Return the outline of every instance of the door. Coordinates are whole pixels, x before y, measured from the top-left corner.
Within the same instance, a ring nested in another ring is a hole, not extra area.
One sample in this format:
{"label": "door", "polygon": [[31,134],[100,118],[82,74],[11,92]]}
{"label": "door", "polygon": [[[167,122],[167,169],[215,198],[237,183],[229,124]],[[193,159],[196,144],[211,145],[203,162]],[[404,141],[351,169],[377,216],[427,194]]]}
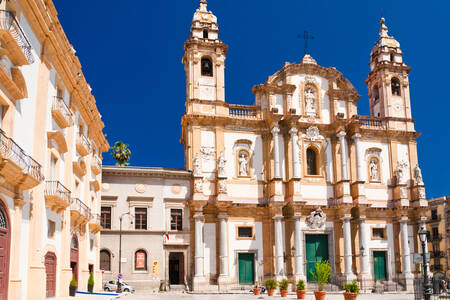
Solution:
{"label": "door", "polygon": [[375,251],[373,252],[374,272],[374,276],[375,280],[386,280],[386,252],[384,251]]}
{"label": "door", "polygon": [[0,300],[7,300],[8,296],[9,269],[10,247],[10,225],[8,216],[6,208],[0,200]]}
{"label": "door", "polygon": [[170,284],[180,284],[180,261],[178,253],[170,253],[169,256],[169,278]]}
{"label": "door", "polygon": [[307,281],[314,281],[313,275],[310,273],[315,271],[315,263],[320,261],[329,259],[328,248],[328,235],[306,235],[306,259],[307,265],[306,269],[307,275]]}
{"label": "door", "polygon": [[240,253],[238,254],[238,258],[239,264],[238,262],[239,274],[239,284],[253,284],[254,282],[254,254],[252,253]]}
{"label": "door", "polygon": [[48,252],[45,256],[45,260],[46,280],[46,296],[49,297],[53,297],[55,296],[56,288],[56,255],[52,252]]}
{"label": "door", "polygon": [[72,239],[71,240],[71,248],[70,259],[71,263],[72,273],[75,278],[78,284],[78,249],[78,239],[76,235],[73,235]]}

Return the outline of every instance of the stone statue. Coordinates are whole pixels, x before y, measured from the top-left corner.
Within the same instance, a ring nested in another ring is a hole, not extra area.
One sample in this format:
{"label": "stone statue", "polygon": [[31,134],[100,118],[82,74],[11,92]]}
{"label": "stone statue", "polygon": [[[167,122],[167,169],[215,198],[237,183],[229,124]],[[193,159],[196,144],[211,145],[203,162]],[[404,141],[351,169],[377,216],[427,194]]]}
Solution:
{"label": "stone statue", "polygon": [[371,159],[369,165],[369,172],[370,180],[375,181],[379,179],[378,172],[378,165],[375,159]]}
{"label": "stone statue", "polygon": [[248,155],[245,151],[241,151],[239,155],[239,176],[248,176]]}
{"label": "stone statue", "polygon": [[414,170],[414,176],[418,185],[424,185],[422,175],[421,169],[419,168],[418,164],[417,164]]}
{"label": "stone statue", "polygon": [[320,207],[318,208],[310,213],[310,214],[306,219],[306,224],[312,229],[319,229],[323,227],[325,225],[326,217],[325,213],[322,211]]}
{"label": "stone statue", "polygon": [[227,191],[227,187],[226,180],[220,180],[219,183],[219,193],[226,193]]}
{"label": "stone statue", "polygon": [[405,182],[404,181],[405,171],[408,166],[407,162],[403,161],[401,161],[397,163],[396,173],[397,179],[397,184],[401,184]]}
{"label": "stone statue", "polygon": [[218,175],[220,177],[226,177],[225,171],[226,161],[223,156],[223,152],[221,152],[220,156],[217,163]]}
{"label": "stone statue", "polygon": [[193,159],[193,170],[194,176],[201,176],[201,174],[200,159],[198,153],[196,153]]}
{"label": "stone statue", "polygon": [[203,183],[201,179],[197,179],[199,180],[195,180],[194,186],[195,192],[200,193],[202,192]]}
{"label": "stone statue", "polygon": [[315,99],[316,97],[314,88],[310,87],[306,87],[305,90],[304,94],[305,100],[305,109],[306,115],[314,115],[316,114],[316,110]]}

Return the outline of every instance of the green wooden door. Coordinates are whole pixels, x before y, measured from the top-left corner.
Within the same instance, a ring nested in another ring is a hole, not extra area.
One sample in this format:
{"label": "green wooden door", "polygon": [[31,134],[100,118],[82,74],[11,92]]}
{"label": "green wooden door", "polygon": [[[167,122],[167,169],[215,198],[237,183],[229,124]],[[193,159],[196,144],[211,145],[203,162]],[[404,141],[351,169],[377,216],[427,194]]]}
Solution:
{"label": "green wooden door", "polygon": [[384,251],[374,251],[373,254],[374,270],[374,274],[375,280],[386,280],[386,252]]}
{"label": "green wooden door", "polygon": [[309,282],[314,280],[310,270],[315,271],[315,263],[320,261],[329,259],[328,250],[328,235],[306,235],[306,255],[307,267],[306,265],[307,279]]}
{"label": "green wooden door", "polygon": [[239,270],[239,283],[242,284],[253,284],[254,282],[254,254],[252,253],[239,253],[238,256],[239,266],[238,264]]}

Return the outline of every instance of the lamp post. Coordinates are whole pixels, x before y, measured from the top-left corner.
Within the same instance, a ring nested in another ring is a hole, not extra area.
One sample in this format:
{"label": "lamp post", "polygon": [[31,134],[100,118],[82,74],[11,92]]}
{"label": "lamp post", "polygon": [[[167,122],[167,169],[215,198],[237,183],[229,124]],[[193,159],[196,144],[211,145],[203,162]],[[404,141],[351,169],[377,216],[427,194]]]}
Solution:
{"label": "lamp post", "polygon": [[[127,213],[123,213],[119,218],[120,223],[119,232],[119,272],[117,273],[121,274],[121,265],[122,261],[121,250],[122,232],[122,220],[125,215],[128,215],[132,216],[130,212],[125,212]],[[116,291],[117,293],[121,293],[122,291],[121,282],[119,278],[117,280],[117,289]],[[131,219],[131,224],[133,224],[133,222]]]}
{"label": "lamp post", "polygon": [[427,230],[423,227],[422,226],[418,232],[419,238],[421,242],[422,250],[423,261],[424,285],[424,299],[426,300],[430,300],[431,290],[431,285],[429,282],[428,273],[428,269],[426,255],[426,250],[427,234],[428,234]]}

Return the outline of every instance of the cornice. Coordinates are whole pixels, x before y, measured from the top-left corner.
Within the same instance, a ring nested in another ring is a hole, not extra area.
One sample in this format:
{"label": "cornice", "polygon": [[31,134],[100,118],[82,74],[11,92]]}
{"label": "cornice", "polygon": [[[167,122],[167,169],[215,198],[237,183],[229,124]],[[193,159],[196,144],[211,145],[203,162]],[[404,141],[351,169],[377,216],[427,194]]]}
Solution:
{"label": "cornice", "polygon": [[127,166],[123,167],[115,166],[102,166],[102,176],[127,176],[150,177],[172,178],[183,179],[191,179],[192,175],[190,171],[182,169],[163,168],[145,167],[137,167]]}

